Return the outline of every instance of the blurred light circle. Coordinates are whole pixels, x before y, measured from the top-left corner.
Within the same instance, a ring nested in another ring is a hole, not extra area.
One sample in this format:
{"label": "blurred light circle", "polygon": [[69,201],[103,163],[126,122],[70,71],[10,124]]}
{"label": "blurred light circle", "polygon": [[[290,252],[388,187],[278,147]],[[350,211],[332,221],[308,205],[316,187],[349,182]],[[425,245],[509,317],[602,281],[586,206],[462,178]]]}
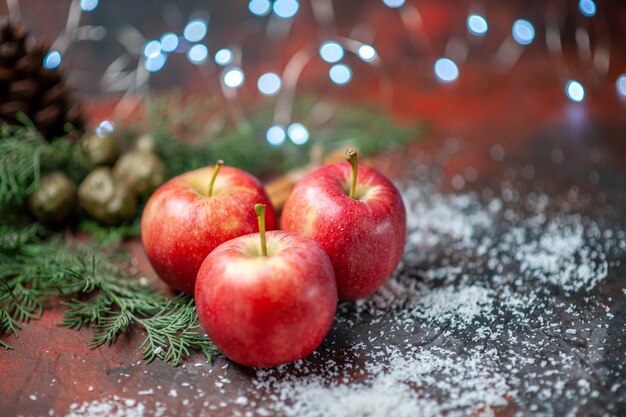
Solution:
{"label": "blurred light circle", "polygon": [[473,15],[468,16],[467,23],[468,30],[474,35],[481,36],[487,33],[488,29],[488,24],[485,18],[481,16],[476,14],[471,14]]}
{"label": "blurred light circle", "polygon": [[512,35],[516,42],[522,45],[526,45],[530,44],[534,40],[535,34],[535,30],[532,24],[528,21],[523,19],[519,19],[514,22],[512,30]]}
{"label": "blurred light circle", "polygon": [[144,63],[145,68],[150,72],[156,72],[162,69],[166,62],[166,55],[163,53],[159,53],[158,55],[152,56],[146,59]]}
{"label": "blurred light circle", "polygon": [[383,3],[387,6],[391,8],[398,8],[404,5],[405,4],[405,0],[383,0]]}
{"label": "blurred light circle", "polygon": [[233,67],[235,68],[228,69],[224,74],[223,80],[225,85],[230,88],[239,88],[244,82],[245,77],[243,70],[237,67]]}
{"label": "blurred light circle", "polygon": [[458,78],[459,72],[457,65],[451,60],[447,58],[440,58],[435,62],[434,69],[435,74],[439,80],[448,83],[453,81]]}
{"label": "blurred light circle", "polygon": [[334,41],[327,41],[322,43],[319,49],[320,55],[323,60],[329,63],[335,63],[339,61],[343,58],[344,54],[344,50],[340,44]]}
{"label": "blurred light circle", "polygon": [[80,3],[80,8],[84,11],[89,12],[94,10],[98,5],[99,1],[97,0],[81,0]]}
{"label": "blurred light circle", "polygon": [[107,136],[115,131],[115,126],[111,120],[107,119],[101,121],[95,130],[97,135],[101,137]]}
{"label": "blurred light circle", "polygon": [[295,0],[276,0],[273,5],[273,10],[276,15],[281,18],[287,19],[295,16],[299,8],[299,3]]}
{"label": "blurred light circle", "polygon": [[329,71],[329,75],[332,82],[339,85],[345,85],[350,81],[352,77],[352,73],[351,68],[344,64],[336,64],[331,67]]}
{"label": "blurred light circle", "polygon": [[188,50],[187,55],[189,61],[195,64],[200,64],[204,63],[207,59],[208,55],[208,49],[204,44],[199,44],[193,46]]}
{"label": "blurred light circle", "polygon": [[226,48],[223,48],[219,50],[215,53],[214,59],[216,63],[217,64],[223,66],[227,65],[231,63],[233,59],[233,53],[230,49]]}
{"label": "blurred light circle", "polygon": [[592,0],[580,0],[578,5],[579,9],[584,16],[590,17],[595,15],[596,13],[596,5],[594,1]]}
{"label": "blurred light circle", "polygon": [[262,94],[267,95],[275,95],[280,90],[281,86],[281,79],[277,74],[273,73],[265,73],[259,77],[257,84],[259,90]]}
{"label": "blurred light circle", "polygon": [[258,16],[262,16],[266,15],[270,12],[271,8],[271,3],[267,0],[250,0],[248,7],[250,12]]}
{"label": "blurred light circle", "polygon": [[51,50],[44,58],[43,63],[44,68],[49,69],[54,69],[60,66],[62,61],[62,56],[59,51],[55,50]]}
{"label": "blurred light circle", "polygon": [[293,123],[288,127],[287,132],[290,139],[294,144],[298,145],[302,145],[306,143],[309,139],[310,135],[308,130],[303,124],[299,123]]}
{"label": "blurred light circle", "polygon": [[185,39],[190,42],[197,42],[201,40],[206,36],[208,25],[205,19],[192,19],[185,27],[183,33]]}
{"label": "blurred light circle", "polygon": [[266,133],[266,138],[269,143],[274,146],[280,145],[285,142],[286,137],[286,133],[283,127],[278,125],[274,125],[269,128]]}
{"label": "blurred light circle", "polygon": [[151,58],[156,56],[160,54],[162,50],[161,44],[159,41],[153,40],[148,42],[144,45],[144,49],[143,52],[145,57],[147,58]]}
{"label": "blurred light circle", "polygon": [[505,158],[506,152],[504,148],[500,145],[498,144],[494,144],[490,149],[490,155],[494,161],[501,161]]}
{"label": "blurred light circle", "polygon": [[617,78],[616,83],[616,87],[618,92],[621,96],[626,97],[626,74],[622,74]]}
{"label": "blurred light circle", "polygon": [[365,44],[360,46],[357,52],[358,56],[364,61],[369,62],[373,61],[376,57],[377,54],[375,49],[370,45]]}
{"label": "blurred light circle", "polygon": [[566,94],[570,100],[575,102],[579,102],[583,101],[585,93],[584,88],[581,83],[575,80],[570,80],[566,86]]}
{"label": "blurred light circle", "polygon": [[166,33],[160,38],[160,42],[161,50],[165,52],[172,52],[178,47],[179,41],[178,37],[176,34],[172,33]]}

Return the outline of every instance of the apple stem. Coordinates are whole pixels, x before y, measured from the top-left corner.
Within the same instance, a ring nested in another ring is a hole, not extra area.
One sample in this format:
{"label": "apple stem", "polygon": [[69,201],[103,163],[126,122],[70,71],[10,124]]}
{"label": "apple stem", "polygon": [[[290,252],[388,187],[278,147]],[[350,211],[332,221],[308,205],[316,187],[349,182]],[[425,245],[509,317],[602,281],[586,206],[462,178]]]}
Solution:
{"label": "apple stem", "polygon": [[220,159],[221,160],[217,160],[215,165],[213,171],[209,186],[208,192],[208,196],[211,197],[212,196],[214,183],[219,172],[221,168],[224,163],[224,161]]}
{"label": "apple stem", "polygon": [[262,256],[267,256],[267,247],[265,233],[265,216],[266,206],[263,204],[255,204],[255,210],[257,215],[258,221],[258,225],[260,237],[260,241],[261,249]]}
{"label": "apple stem", "polygon": [[346,160],[351,164],[352,168],[352,173],[351,184],[350,188],[349,197],[353,199],[355,198],[356,191],[356,187],[358,171],[358,157],[357,152],[353,149],[346,149],[345,156]]}

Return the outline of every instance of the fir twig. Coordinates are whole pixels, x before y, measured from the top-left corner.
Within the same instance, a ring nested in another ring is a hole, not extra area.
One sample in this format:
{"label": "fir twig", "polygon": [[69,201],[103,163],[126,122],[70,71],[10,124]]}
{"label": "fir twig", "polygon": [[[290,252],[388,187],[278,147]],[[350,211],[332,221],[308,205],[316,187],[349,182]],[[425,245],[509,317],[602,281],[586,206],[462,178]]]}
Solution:
{"label": "fir twig", "polygon": [[167,362],[172,362],[175,366],[185,357],[189,355],[189,350],[193,348],[202,350],[209,361],[216,352],[216,348],[210,341],[198,333],[199,327],[195,305],[192,298],[184,294],[180,295],[169,300],[167,304],[154,316],[142,319],[138,317],[137,322],[143,325],[148,335],[140,347],[144,349],[144,360],[149,363],[158,358]]}
{"label": "fir twig", "polygon": [[[77,329],[90,325],[96,327],[90,345],[94,347],[115,342],[118,336],[132,327],[138,327],[146,331],[146,338],[140,346],[148,363],[158,358],[176,366],[194,350],[202,351],[209,359],[215,351],[212,342],[200,333],[195,306],[191,297],[182,295],[167,299],[159,292],[142,285],[136,280],[128,277],[123,268],[101,253],[83,245],[77,244],[68,245],[63,239],[57,237],[45,242],[37,242],[31,231],[27,229],[21,233],[15,232],[20,238],[17,245],[0,246],[0,262],[5,266],[0,272],[0,335],[12,334],[17,337],[21,328],[21,323],[40,318],[46,304],[52,296],[71,297],[65,304],[67,308],[62,326]],[[0,345],[6,349],[11,347],[2,341]]]}
{"label": "fir twig", "polygon": [[89,233],[96,243],[106,246],[113,245],[132,237],[136,237],[140,235],[140,219],[138,217],[130,223],[125,223],[118,226],[105,226],[93,220],[87,219],[81,220],[78,226],[78,230]]}
{"label": "fir twig", "polygon": [[87,162],[81,149],[66,138],[62,138],[49,142],[43,139],[35,127],[31,125],[19,126],[10,126],[6,125],[0,127],[0,210],[19,206],[37,186],[43,171],[61,168],[72,178],[79,179],[86,174]]}
{"label": "fir twig", "polygon": [[14,250],[23,246],[30,242],[34,241],[37,237],[43,234],[45,230],[42,226],[36,223],[30,225],[19,227],[4,224],[0,224],[0,251],[9,251]]}

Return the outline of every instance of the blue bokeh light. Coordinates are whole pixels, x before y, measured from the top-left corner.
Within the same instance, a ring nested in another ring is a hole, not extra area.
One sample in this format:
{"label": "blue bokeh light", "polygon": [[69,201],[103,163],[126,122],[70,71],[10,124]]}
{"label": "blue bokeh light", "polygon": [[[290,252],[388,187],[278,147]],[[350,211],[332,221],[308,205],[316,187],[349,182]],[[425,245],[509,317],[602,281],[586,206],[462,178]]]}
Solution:
{"label": "blue bokeh light", "polygon": [[214,59],[215,63],[221,66],[224,66],[229,64],[232,62],[234,55],[232,51],[227,48],[223,48],[219,50],[215,53]]}
{"label": "blue bokeh light", "polygon": [[283,144],[286,138],[286,133],[284,127],[278,125],[274,125],[269,128],[266,133],[266,139],[271,145],[276,146]]}
{"label": "blue bokeh light", "polygon": [[244,82],[245,78],[244,73],[242,69],[237,67],[233,67],[225,71],[223,78],[224,85],[230,88],[238,88],[242,86]]}
{"label": "blue bokeh light", "polygon": [[523,19],[519,19],[514,22],[512,29],[512,34],[514,39],[518,44],[525,45],[529,45],[534,40],[535,34],[535,30],[533,25],[528,21]]}
{"label": "blue bokeh light", "polygon": [[208,49],[204,44],[198,44],[191,47],[187,52],[187,57],[190,62],[194,64],[200,64],[204,63],[207,59],[208,55]]}
{"label": "blue bokeh light", "polygon": [[202,19],[192,19],[185,27],[183,33],[185,39],[190,42],[197,42],[201,40],[206,36],[208,28],[208,24],[206,20]]}
{"label": "blue bokeh light", "polygon": [[357,53],[360,58],[364,61],[366,62],[370,62],[374,60],[376,58],[377,54],[376,50],[370,45],[366,44],[362,44],[358,49]]}
{"label": "blue bokeh light", "polygon": [[325,61],[329,63],[335,63],[339,61],[343,58],[344,54],[344,50],[342,46],[338,43],[334,41],[327,41],[322,43],[319,49],[320,57]]}
{"label": "blue bokeh light", "polygon": [[329,71],[329,75],[332,82],[339,85],[345,85],[350,81],[352,77],[352,73],[351,68],[344,64],[336,64],[331,67]]}
{"label": "blue bokeh light", "polygon": [[566,86],[566,94],[568,98],[572,101],[577,102],[582,102],[584,98],[585,94],[585,90],[581,83],[575,80],[570,80]]}
{"label": "blue bokeh light", "polygon": [[458,78],[459,72],[457,65],[451,60],[447,58],[440,58],[435,62],[434,69],[435,74],[440,81],[447,83],[455,81]]}
{"label": "blue bokeh light", "polygon": [[405,0],[383,0],[383,2],[387,7],[394,8],[398,8],[404,5],[405,4]]}
{"label": "blue bokeh light", "polygon": [[81,0],[80,2],[80,6],[81,10],[88,12],[92,11],[96,9],[99,3],[99,0]]}
{"label": "blue bokeh light", "polygon": [[303,124],[299,123],[293,123],[287,128],[287,133],[290,139],[294,144],[298,145],[302,145],[306,143],[309,139],[310,135],[308,130]]}
{"label": "blue bokeh light", "polygon": [[276,0],[272,7],[274,12],[278,17],[286,19],[291,18],[297,14],[299,7],[298,1],[294,0]]}
{"label": "blue bokeh light", "polygon": [[160,42],[161,50],[165,52],[171,52],[175,51],[179,44],[179,39],[177,35],[173,33],[166,33],[160,38]]}
{"label": "blue bokeh light", "polygon": [[258,16],[265,16],[270,12],[271,8],[271,3],[267,0],[250,0],[248,7],[251,13]]}
{"label": "blue bokeh light", "polygon": [[114,124],[111,120],[107,119],[103,119],[96,128],[95,131],[98,137],[104,137],[115,132],[115,126]]}
{"label": "blue bokeh light", "polygon": [[61,53],[57,50],[52,50],[44,57],[43,64],[44,68],[49,69],[53,69],[57,68],[61,65],[62,61],[62,57]]}
{"label": "blue bokeh light", "polygon": [[271,73],[266,73],[260,76],[257,83],[257,86],[260,92],[265,95],[273,95],[277,94],[280,90],[282,82],[280,77],[277,74],[269,72]]}
{"label": "blue bokeh light", "polygon": [[148,42],[144,45],[143,55],[147,58],[155,57],[161,53],[162,49],[160,41],[154,40],[152,40]]}
{"label": "blue bokeh light", "polygon": [[578,6],[580,11],[584,16],[591,17],[595,15],[596,13],[596,5],[594,1],[592,0],[580,0]]}
{"label": "blue bokeh light", "polygon": [[484,17],[477,14],[473,14],[468,16],[467,23],[468,30],[473,34],[479,36],[485,35],[488,30],[488,23]]}
{"label": "blue bokeh light", "polygon": [[622,74],[617,78],[616,83],[616,87],[618,92],[622,97],[626,97],[626,74]]}
{"label": "blue bokeh light", "polygon": [[150,72],[157,72],[163,68],[166,62],[167,58],[166,54],[162,53],[157,54],[146,59],[144,63],[145,68]]}

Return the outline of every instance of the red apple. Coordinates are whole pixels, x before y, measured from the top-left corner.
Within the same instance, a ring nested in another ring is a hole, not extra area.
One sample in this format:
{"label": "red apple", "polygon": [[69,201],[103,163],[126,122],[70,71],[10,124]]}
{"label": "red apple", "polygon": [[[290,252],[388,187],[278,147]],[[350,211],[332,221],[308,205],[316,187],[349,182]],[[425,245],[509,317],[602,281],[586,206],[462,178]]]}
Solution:
{"label": "red apple", "polygon": [[[199,319],[207,334],[223,354],[241,365],[260,367],[272,367],[306,357],[318,347],[331,327],[337,305],[337,291],[332,265],[326,253],[316,242],[295,233],[280,231],[269,231],[265,237],[264,227],[259,225],[261,232],[239,237],[222,244],[209,254],[198,272],[195,290],[195,298]],[[257,214],[262,224],[264,207],[257,205]]]}
{"label": "red apple", "polygon": [[276,218],[263,187],[255,177],[239,169],[224,166],[220,171],[222,160],[214,167],[208,167],[188,172],[172,179],[160,187],[149,199],[142,215],[141,228],[142,241],[150,262],[160,277],[173,288],[193,294],[197,272],[207,255],[220,244],[233,238],[258,231],[257,220],[250,207],[257,203],[266,204],[270,207],[267,211],[265,220],[268,229],[276,229]]}
{"label": "red apple", "polygon": [[285,204],[282,214],[281,229],[300,233],[318,242],[328,254],[332,262],[336,276],[339,299],[350,300],[362,298],[374,293],[390,276],[402,258],[406,236],[406,211],[401,197],[396,187],[384,175],[372,168],[358,163],[355,151],[349,150],[345,153],[349,163],[342,162],[321,167],[300,181],[294,188]]}

